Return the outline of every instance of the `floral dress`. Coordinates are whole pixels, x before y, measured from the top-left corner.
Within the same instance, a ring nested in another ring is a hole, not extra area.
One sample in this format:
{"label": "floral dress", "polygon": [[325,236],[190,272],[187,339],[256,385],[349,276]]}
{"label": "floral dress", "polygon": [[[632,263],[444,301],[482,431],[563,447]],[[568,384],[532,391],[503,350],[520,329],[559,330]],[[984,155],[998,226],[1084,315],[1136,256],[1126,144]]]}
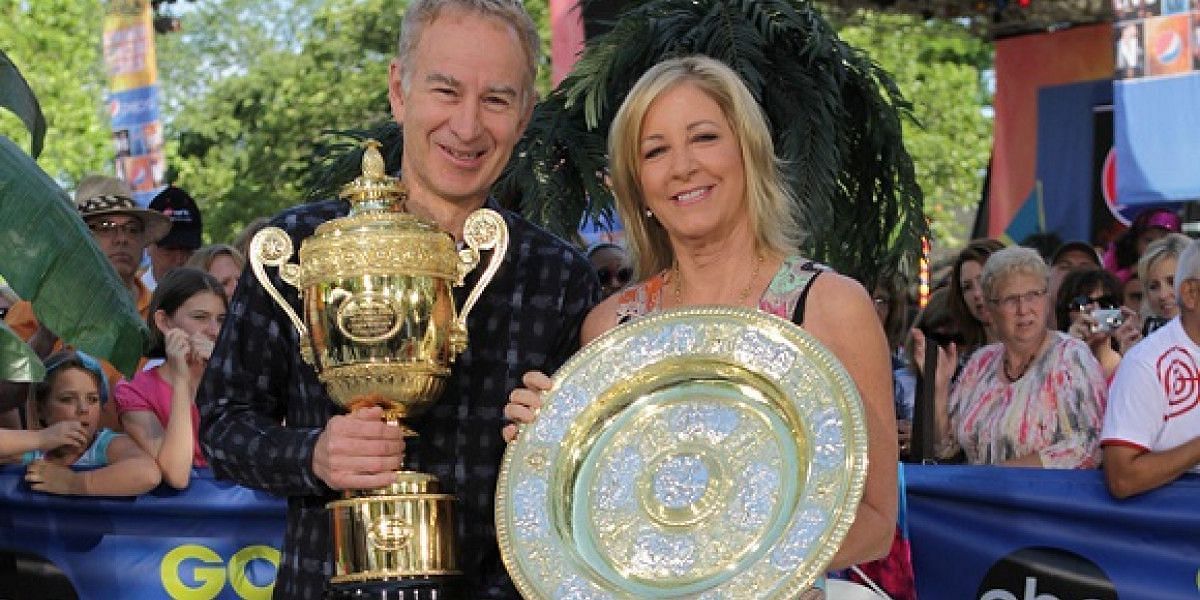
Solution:
{"label": "floral dress", "polygon": [[1000,342],[986,346],[974,352],[954,386],[947,406],[951,429],[939,444],[938,454],[944,457],[954,455],[960,447],[971,464],[996,464],[1037,452],[1045,468],[1096,468],[1100,457],[1099,441],[1107,390],[1099,366],[1086,344],[1061,332],[1052,331],[1053,343],[1016,382],[1009,382],[1003,371],[1004,346]]}

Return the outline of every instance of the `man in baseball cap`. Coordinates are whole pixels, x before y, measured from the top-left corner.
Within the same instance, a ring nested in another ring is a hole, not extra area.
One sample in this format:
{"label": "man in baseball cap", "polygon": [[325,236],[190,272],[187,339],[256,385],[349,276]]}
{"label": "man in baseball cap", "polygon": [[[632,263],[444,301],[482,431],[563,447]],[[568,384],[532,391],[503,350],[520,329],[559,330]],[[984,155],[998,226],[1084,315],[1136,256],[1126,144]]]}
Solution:
{"label": "man in baseball cap", "polygon": [[151,266],[141,277],[143,283],[152,291],[156,286],[156,282],[166,275],[171,269],[182,266],[201,245],[202,222],[199,209],[193,198],[185,191],[172,185],[167,187],[150,202],[149,209],[165,216],[170,220],[170,230],[165,236],[149,245],[148,250]]}

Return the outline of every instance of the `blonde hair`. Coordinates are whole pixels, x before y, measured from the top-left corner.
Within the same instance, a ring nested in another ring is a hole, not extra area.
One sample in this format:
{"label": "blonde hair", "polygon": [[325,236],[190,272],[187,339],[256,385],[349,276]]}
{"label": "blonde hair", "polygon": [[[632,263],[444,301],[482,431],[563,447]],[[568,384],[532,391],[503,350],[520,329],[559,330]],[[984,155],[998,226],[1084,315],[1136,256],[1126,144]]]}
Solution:
{"label": "blonde hair", "polygon": [[[1150,243],[1137,263],[1137,273],[1144,286],[1149,286],[1149,271],[1158,263],[1167,259],[1178,259],[1192,240],[1185,235],[1178,233],[1171,233]],[[1145,294],[1140,312],[1144,316],[1161,316],[1156,313],[1149,298],[1149,294]],[[1174,290],[1178,298],[1178,287],[1181,282],[1176,279]]]}
{"label": "blonde hair", "polygon": [[631,89],[615,116],[610,129],[608,146],[613,190],[617,200],[617,208],[625,228],[627,245],[638,280],[642,280],[670,266],[674,260],[674,254],[665,231],[659,222],[644,215],[646,203],[640,188],[640,142],[642,122],[654,101],[666,92],[684,84],[694,85],[719,105],[739,144],[745,174],[747,203],[752,231],[758,248],[787,253],[795,251],[801,243],[802,233],[795,210],[797,203],[789,187],[785,185],[780,162],[775,155],[769,127],[763,111],[740,78],[731,68],[712,58],[697,55],[663,61],[646,72]]}

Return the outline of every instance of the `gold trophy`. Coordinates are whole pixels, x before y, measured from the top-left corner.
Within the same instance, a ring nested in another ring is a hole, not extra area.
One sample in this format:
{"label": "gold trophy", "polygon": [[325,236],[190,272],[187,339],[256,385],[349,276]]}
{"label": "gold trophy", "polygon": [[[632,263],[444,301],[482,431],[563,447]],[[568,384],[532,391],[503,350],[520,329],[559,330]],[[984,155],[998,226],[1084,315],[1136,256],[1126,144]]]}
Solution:
{"label": "gold trophy", "polygon": [[[298,329],[302,359],[313,366],[335,403],[348,410],[366,406],[382,406],[385,420],[402,428],[406,436],[417,435],[402,420],[420,414],[441,396],[452,363],[467,344],[466,317],[495,274],[508,246],[508,231],[502,216],[488,208],[475,211],[464,223],[464,249],[457,249],[454,239],[432,222],[405,211],[406,191],[398,178],[386,176],[378,142],[369,139],[362,160],[362,175],[342,189],[340,195],[352,204],[348,216],[327,221],[300,245],[299,264],[289,263],[293,250],[290,236],[279,228],[264,228],[251,240],[250,260],[254,275]],[[451,495],[440,493],[436,476],[402,469],[391,485],[377,489],[347,492],[344,499],[329,503],[334,551],[333,586],[458,575]],[[451,290],[479,263],[481,250],[493,250],[486,268],[458,311]],[[297,314],[264,273],[267,266],[279,268],[280,279],[299,290],[304,318]]]}

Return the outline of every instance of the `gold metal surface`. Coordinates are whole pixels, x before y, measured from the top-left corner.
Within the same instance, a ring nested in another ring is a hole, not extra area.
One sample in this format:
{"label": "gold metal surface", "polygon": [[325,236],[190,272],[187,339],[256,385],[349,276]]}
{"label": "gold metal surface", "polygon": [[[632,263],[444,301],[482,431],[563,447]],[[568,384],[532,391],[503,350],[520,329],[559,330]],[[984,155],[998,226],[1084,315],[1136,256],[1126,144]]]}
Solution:
{"label": "gold metal surface", "polygon": [[531,600],[561,597],[565,592],[588,598],[677,598],[780,599],[796,597],[823,573],[853,520],[866,474],[866,427],[857,390],[839,362],[811,336],[789,322],[756,311],[723,307],[699,307],[662,312],[617,328],[592,342],[558,371],[536,422],[524,427],[505,453],[497,488],[496,509],[497,535],[504,562],[522,595]]}
{"label": "gold metal surface", "polygon": [[[378,143],[370,139],[364,152],[361,177],[344,187],[340,195],[351,204],[349,215],[325,222],[299,244],[298,263],[293,263],[293,240],[284,230],[268,226],[251,241],[250,262],[256,278],[297,329],[302,359],[313,366],[332,399],[345,410],[373,404],[384,408],[383,419],[413,433],[401,420],[421,414],[442,394],[451,364],[467,345],[466,317],[485,287],[491,282],[507,250],[508,234],[502,215],[485,208],[468,215],[464,229],[465,248],[459,249],[453,238],[431,221],[404,211],[408,194],[399,179],[385,175]],[[451,496],[437,493],[437,480],[429,475],[400,470],[393,486],[351,493],[347,499],[329,504],[335,543],[335,583],[456,573]],[[492,257],[459,311],[456,307],[451,288],[461,285],[487,249]],[[280,280],[298,290],[301,310],[297,313],[276,287],[264,267],[278,267]]]}

